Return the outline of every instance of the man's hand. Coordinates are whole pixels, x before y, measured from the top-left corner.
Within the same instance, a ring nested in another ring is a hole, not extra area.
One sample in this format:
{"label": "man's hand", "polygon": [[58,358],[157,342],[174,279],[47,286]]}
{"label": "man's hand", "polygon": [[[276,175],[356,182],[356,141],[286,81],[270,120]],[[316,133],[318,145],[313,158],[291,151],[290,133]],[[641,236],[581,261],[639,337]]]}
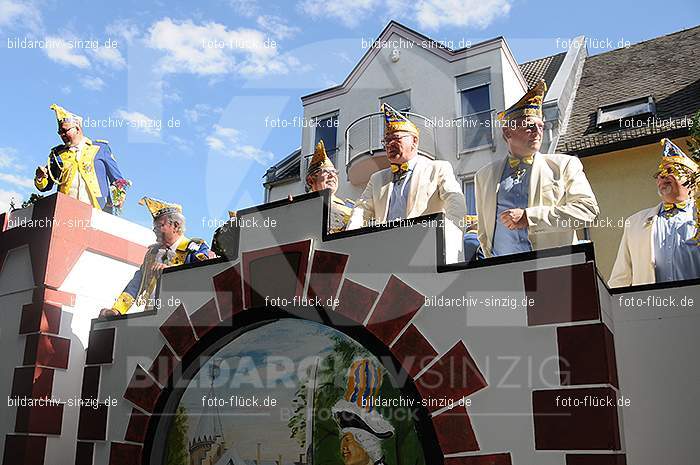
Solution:
{"label": "man's hand", "polygon": [[166,264],[162,263],[155,263],[151,266],[151,270],[155,272],[159,272],[168,267]]}
{"label": "man's hand", "polygon": [[47,177],[48,173],[48,171],[46,167],[42,166],[38,166],[35,172],[35,177],[39,180],[43,179],[43,178]]}
{"label": "man's hand", "polygon": [[523,229],[527,229],[528,225],[527,216],[524,209],[516,209],[507,210],[501,213],[500,218],[501,222],[510,230]]}
{"label": "man's hand", "polygon": [[104,308],[100,311],[99,317],[102,318],[121,315],[120,314],[117,310],[110,308]]}

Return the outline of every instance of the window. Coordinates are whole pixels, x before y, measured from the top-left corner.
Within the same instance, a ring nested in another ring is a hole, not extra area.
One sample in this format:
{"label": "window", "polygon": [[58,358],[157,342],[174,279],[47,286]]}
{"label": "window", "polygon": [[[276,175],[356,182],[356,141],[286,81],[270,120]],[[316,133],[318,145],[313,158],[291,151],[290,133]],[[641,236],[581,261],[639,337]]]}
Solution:
{"label": "window", "polygon": [[410,93],[410,89],[405,91],[404,91],[383,97],[380,97],[380,107],[381,109],[381,104],[386,103],[396,110],[403,112],[410,112],[411,108]]}
{"label": "window", "polygon": [[648,96],[614,104],[599,107],[597,114],[597,128],[610,123],[615,123],[619,124],[621,120],[655,113],[655,103],[652,97]]}
{"label": "window", "polygon": [[457,88],[460,96],[461,112],[461,132],[459,152],[479,147],[493,144],[493,136],[491,120],[492,112],[490,98],[490,70],[487,69],[457,77]]}
{"label": "window", "polygon": [[316,118],[316,123],[313,149],[320,140],[323,140],[326,151],[328,156],[335,165],[336,163],[335,156],[338,150],[337,147],[337,114],[329,116]]}
{"label": "window", "polygon": [[466,210],[468,215],[477,215],[476,209],[475,188],[474,181],[473,177],[463,181],[463,190],[466,200]]}

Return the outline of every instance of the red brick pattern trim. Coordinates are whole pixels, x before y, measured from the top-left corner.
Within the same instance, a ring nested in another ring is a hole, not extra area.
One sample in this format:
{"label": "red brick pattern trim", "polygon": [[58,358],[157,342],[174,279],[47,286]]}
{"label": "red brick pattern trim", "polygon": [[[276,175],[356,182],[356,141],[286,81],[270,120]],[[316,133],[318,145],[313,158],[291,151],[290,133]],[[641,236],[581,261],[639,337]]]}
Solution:
{"label": "red brick pattern trim", "polygon": [[26,337],[23,365],[38,365],[55,368],[67,369],[70,350],[70,339],[61,337],[41,334],[31,334]]}
{"label": "red brick pattern trim", "polygon": [[373,312],[367,325],[367,329],[386,344],[390,344],[424,304],[425,297],[392,274]]}
{"label": "red brick pattern trim", "polygon": [[[532,403],[536,450],[620,450],[620,435],[616,403],[617,399],[616,393],[611,387],[594,388],[561,389],[532,391]],[[589,405],[592,399],[608,399],[612,400],[613,406],[584,406],[587,398]],[[563,407],[563,401],[568,405]]]}
{"label": "red brick pattern trim", "polygon": [[75,465],[93,465],[93,459],[94,443],[88,442],[82,442],[78,441],[76,447],[76,456]]}
{"label": "red brick pattern trim", "polygon": [[84,406],[80,407],[78,430],[77,438],[80,440],[101,441],[106,439],[107,422],[108,414],[108,406],[101,404],[96,409],[89,406]]}
{"label": "red brick pattern trim", "polygon": [[54,369],[41,367],[29,366],[31,367],[21,367],[15,368],[14,373],[11,394],[12,397],[25,397],[38,399],[39,398],[51,398],[54,375]]}
{"label": "red brick pattern trim", "polygon": [[557,338],[560,362],[561,385],[610,384],[618,388],[618,380],[613,335],[605,324],[601,323],[557,328]]}
{"label": "red brick pattern trim", "polygon": [[499,453],[495,454],[461,457],[447,458],[445,460],[445,465],[512,465],[510,453]]}
{"label": "red brick pattern trim", "polygon": [[162,391],[151,375],[147,372],[139,365],[137,365],[125,393],[123,397],[146,412],[153,413],[155,405]]}
{"label": "red brick pattern trim", "polygon": [[524,286],[527,297],[535,302],[527,308],[528,325],[532,326],[592,320],[600,321],[601,313],[597,288],[595,267],[592,261],[583,264],[524,272]]}
{"label": "red brick pattern trim", "polygon": [[189,318],[182,303],[168,318],[160,327],[160,331],[178,356],[181,358],[193,347],[196,342],[196,337]]}
{"label": "red brick pattern trim", "polygon": [[213,297],[190,316],[197,338],[202,338],[211,330],[219,324],[221,320],[220,319],[215,300]]}
{"label": "red brick pattern trim", "polygon": [[348,279],[345,279],[339,295],[339,302],[335,309],[336,312],[348,318],[357,323],[362,324],[370,311],[379,294],[380,293]]}
{"label": "red brick pattern trim", "polygon": [[141,459],[142,453],[142,446],[124,443],[112,442],[110,449],[109,465],[141,465],[142,461]]}
{"label": "red brick pattern trim", "polygon": [[44,465],[47,438],[42,436],[37,436],[15,435],[7,434],[5,440],[5,444],[2,465]]}
{"label": "red brick pattern trim", "polygon": [[105,328],[103,329],[94,329],[90,332],[87,350],[86,364],[111,364],[113,361],[115,334],[116,328]]}
{"label": "red brick pattern trim", "polygon": [[447,454],[462,452],[476,451],[480,450],[478,442],[472,427],[470,419],[465,407],[456,407],[432,418],[433,425],[440,444],[442,453]]}
{"label": "red brick pattern trim", "polygon": [[317,297],[321,300],[322,304],[327,310],[331,310],[333,306],[327,304],[332,303],[336,296],[350,255],[348,255],[325,251],[316,250],[314,253],[307,296],[310,299]]}
{"label": "red brick pattern trim", "polygon": [[17,407],[15,427],[15,432],[20,433],[49,434],[56,435],[61,435],[63,412],[64,404],[59,405],[36,406],[28,407]]}
{"label": "red brick pattern trim", "polygon": [[148,371],[161,386],[165,386],[168,384],[168,380],[172,374],[174,369],[179,363],[172,351],[165,344],[152,363]]}
{"label": "red brick pattern trim", "polygon": [[405,371],[414,377],[438,355],[432,346],[412,323],[391,348],[391,351],[401,364]]}
{"label": "red brick pattern trim", "polygon": [[38,332],[55,334],[59,333],[62,312],[60,306],[44,302],[39,302],[24,305],[22,311],[19,334],[25,334]]}
{"label": "red brick pattern trim", "polygon": [[[306,279],[311,242],[310,240],[303,241],[242,253],[242,267],[244,279],[244,308],[250,308],[255,304],[256,294],[261,301],[264,297],[279,297],[291,299],[295,296],[301,298]],[[251,282],[253,278],[251,266],[263,259],[268,259],[279,255],[280,264],[286,264],[293,269],[280,269],[287,265],[282,265],[276,269],[276,276],[267,276],[258,282]],[[280,295],[282,289],[293,288],[293,295]],[[291,258],[299,256],[297,265],[292,267]],[[290,278],[295,279],[296,283],[288,282]]]}
{"label": "red brick pattern trim", "polygon": [[221,272],[213,277],[213,283],[219,308],[221,318],[225,321],[232,318],[243,309],[243,300],[242,281],[240,271],[240,265],[238,264]]}
{"label": "red brick pattern trim", "polygon": [[[470,395],[486,387],[487,383],[463,342],[461,340],[429,368],[416,380],[416,385],[423,398],[442,399],[451,399],[455,401]],[[441,409],[441,405],[432,405],[428,402],[428,410],[432,412]]]}
{"label": "red brick pattern trim", "polygon": [[143,413],[136,409],[132,409],[129,421],[125,435],[125,441],[144,443],[150,417],[150,415]]}

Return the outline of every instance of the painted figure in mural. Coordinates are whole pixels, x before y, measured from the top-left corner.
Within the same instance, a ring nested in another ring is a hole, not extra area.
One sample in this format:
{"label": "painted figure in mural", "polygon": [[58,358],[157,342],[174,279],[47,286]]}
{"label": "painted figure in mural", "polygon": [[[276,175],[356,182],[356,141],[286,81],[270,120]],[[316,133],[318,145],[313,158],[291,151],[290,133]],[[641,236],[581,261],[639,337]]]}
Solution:
{"label": "painted figure in mural", "polygon": [[458,240],[451,241],[451,236],[447,236],[446,248],[448,252],[462,251],[462,220],[466,212],[466,201],[460,185],[455,177],[452,166],[448,161],[431,160],[418,154],[419,138],[419,129],[407,117],[386,104],[382,104],[385,122],[384,144],[390,167],[372,174],[364,191],[356,203],[348,229],[354,229],[370,224],[416,217],[433,213],[444,212],[450,223],[454,225]]}
{"label": "painted figure in mural", "polygon": [[663,139],[661,143],[663,147],[663,154],[655,178],[661,203],[650,208],[639,211],[627,219],[614,266],[609,281],[610,288],[659,282],[692,279],[700,277],[700,209],[700,197],[692,198],[700,172],[699,165],[668,139]]}
{"label": "painted figure in mural", "polygon": [[126,189],[131,183],[124,179],[106,140],[92,140],[83,135],[82,118],[53,103],[50,108],[55,112],[58,125],[58,133],[64,143],[51,149],[47,165],[37,167],[35,174],[34,184],[39,191],[49,191],[55,185],[58,191],[110,213],[119,213],[126,196]]}
{"label": "painted figure in mural", "polygon": [[184,236],[185,228],[185,218],[182,213],[182,206],[175,204],[170,204],[153,198],[143,197],[138,203],[147,207],[153,218],[154,231],[156,235],[157,242],[149,247],[144,257],[143,263],[117,299],[112,308],[102,310],[100,316],[107,316],[123,314],[127,313],[134,303],[141,305],[145,304],[147,308],[158,308],[154,298],[157,284],[163,269],[173,266],[207,260],[215,256],[204,240],[195,238],[190,239]]}
{"label": "painted figure in mural", "polygon": [[577,243],[576,230],[581,229],[594,220],[600,212],[597,202],[578,158],[561,154],[546,154],[540,153],[544,130],[542,102],[548,86],[541,80],[512,106],[498,115],[509,153],[506,158],[493,162],[479,170],[475,177],[475,185],[479,233],[479,239],[483,253],[487,257],[517,253]]}
{"label": "painted figure in mural", "polygon": [[330,218],[329,233],[337,232],[345,230],[349,221],[353,206],[353,202],[347,199],[343,200],[335,196],[338,186],[338,173],[332,162],[327,155],[323,140],[320,140],[316,146],[314,153],[308,167],[306,177],[306,185],[308,190],[313,191],[319,191],[330,188],[331,194]]}
{"label": "painted figure in mural", "polygon": [[332,409],[333,416],[336,420],[341,431],[341,441],[340,450],[344,465],[385,465],[384,454],[382,450],[382,441],[391,438],[394,434],[394,428],[374,407],[374,400],[378,395],[383,377],[383,373],[381,367],[375,367],[369,359],[361,359],[354,362],[348,370],[348,383],[344,398],[338,401]]}

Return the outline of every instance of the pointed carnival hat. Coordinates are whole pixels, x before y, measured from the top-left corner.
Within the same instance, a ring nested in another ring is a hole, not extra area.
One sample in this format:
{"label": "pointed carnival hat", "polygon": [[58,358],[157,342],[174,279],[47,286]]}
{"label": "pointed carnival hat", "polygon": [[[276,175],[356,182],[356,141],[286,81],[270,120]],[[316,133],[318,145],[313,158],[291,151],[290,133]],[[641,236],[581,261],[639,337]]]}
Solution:
{"label": "pointed carnival hat", "polygon": [[65,122],[73,122],[82,127],[83,118],[77,115],[70,112],[64,108],[56,104],[52,104],[49,108],[55,112],[57,121],[59,126]]}
{"label": "pointed carnival hat", "polygon": [[384,114],[385,120],[385,135],[391,134],[395,132],[402,131],[408,132],[416,136],[419,136],[419,131],[416,125],[400,112],[396,110],[384,102],[381,106],[381,110]]}
{"label": "pointed carnival hat", "polygon": [[544,80],[540,79],[520,100],[510,107],[498,114],[498,120],[507,121],[521,117],[534,116],[542,118],[542,106],[543,98],[547,90],[547,86]]}
{"label": "pointed carnival hat", "polygon": [[333,415],[343,433],[359,430],[368,433],[378,439],[387,439],[393,436],[394,428],[374,407],[374,400],[378,395],[382,382],[383,373],[380,367],[376,367],[369,359],[361,359],[353,362],[348,371],[348,383],[344,398],[338,401],[332,409]]}
{"label": "pointed carnival hat", "polygon": [[172,213],[182,213],[182,209],[181,205],[168,203],[161,200],[149,197],[144,197],[139,200],[139,205],[145,205],[150,212],[154,220],[161,216],[165,214]]}
{"label": "pointed carnival hat", "polygon": [[659,142],[663,148],[662,158],[658,169],[663,170],[669,164],[680,165],[685,167],[693,172],[697,173],[700,167],[698,165],[692,158],[687,155],[676,145],[668,138],[664,138]]}

